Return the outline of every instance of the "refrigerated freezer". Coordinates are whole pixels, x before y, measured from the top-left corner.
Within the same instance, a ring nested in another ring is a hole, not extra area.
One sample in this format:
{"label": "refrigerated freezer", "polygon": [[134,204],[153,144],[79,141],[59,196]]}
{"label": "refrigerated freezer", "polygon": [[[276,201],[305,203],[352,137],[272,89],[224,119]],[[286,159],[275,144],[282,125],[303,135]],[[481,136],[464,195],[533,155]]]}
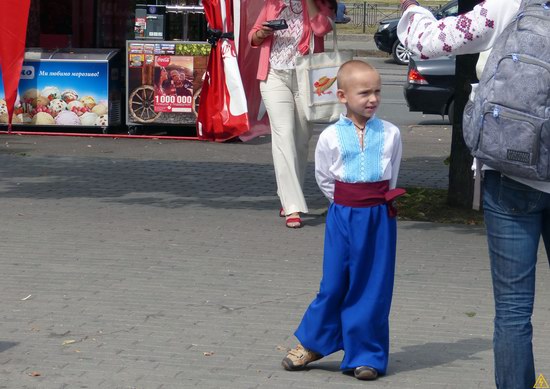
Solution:
{"label": "refrigerated freezer", "polygon": [[[121,122],[123,73],[120,49],[69,49],[47,50],[36,48],[31,48],[26,50],[18,91],[19,95],[15,105],[13,124],[23,127],[56,127],[56,131],[72,131],[80,129],[93,129],[106,133],[110,127],[120,126]],[[1,100],[0,105],[0,123],[7,123],[7,117],[4,113],[5,102]]]}

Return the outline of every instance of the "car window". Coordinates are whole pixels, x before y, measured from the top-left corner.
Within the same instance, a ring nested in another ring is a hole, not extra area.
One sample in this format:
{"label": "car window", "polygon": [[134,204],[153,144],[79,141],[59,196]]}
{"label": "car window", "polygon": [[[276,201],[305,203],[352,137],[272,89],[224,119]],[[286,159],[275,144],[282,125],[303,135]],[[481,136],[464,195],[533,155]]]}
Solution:
{"label": "car window", "polygon": [[441,17],[454,16],[456,16],[458,13],[458,4],[456,4],[446,9],[442,9],[440,13]]}

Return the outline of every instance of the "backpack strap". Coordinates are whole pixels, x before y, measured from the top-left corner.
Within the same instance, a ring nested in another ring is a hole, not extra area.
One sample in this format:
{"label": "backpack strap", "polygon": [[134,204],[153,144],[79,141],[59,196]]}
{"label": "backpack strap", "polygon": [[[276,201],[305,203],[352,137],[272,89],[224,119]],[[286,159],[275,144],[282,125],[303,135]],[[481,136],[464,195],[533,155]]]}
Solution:
{"label": "backpack strap", "polygon": [[482,165],[480,161],[475,157],[474,164],[474,191],[473,196],[472,209],[479,211],[481,203],[481,192],[482,170]]}

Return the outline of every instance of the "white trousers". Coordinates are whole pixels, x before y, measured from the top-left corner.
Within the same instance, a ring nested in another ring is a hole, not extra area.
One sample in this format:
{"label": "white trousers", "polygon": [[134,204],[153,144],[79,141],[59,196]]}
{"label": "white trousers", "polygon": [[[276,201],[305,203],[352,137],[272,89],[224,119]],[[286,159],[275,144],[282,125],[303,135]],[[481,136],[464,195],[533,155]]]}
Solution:
{"label": "white trousers", "polygon": [[270,120],[272,139],[272,153],[277,185],[277,192],[286,215],[296,212],[307,213],[308,209],[304,198],[303,189],[308,157],[308,147],[312,132],[312,127],[306,120],[302,108],[298,103],[298,87],[295,70],[279,70],[271,69],[266,80],[260,83],[260,91]]}

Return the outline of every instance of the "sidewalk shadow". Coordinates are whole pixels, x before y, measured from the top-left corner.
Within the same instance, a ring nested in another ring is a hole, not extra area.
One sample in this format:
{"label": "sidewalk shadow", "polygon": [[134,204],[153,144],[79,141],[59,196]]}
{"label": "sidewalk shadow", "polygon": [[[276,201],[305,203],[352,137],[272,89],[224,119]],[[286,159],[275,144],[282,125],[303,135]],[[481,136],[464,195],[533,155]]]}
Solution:
{"label": "sidewalk shadow", "polygon": [[418,125],[426,126],[433,125],[452,125],[452,123],[450,123],[448,119],[444,118],[440,118],[442,119],[434,119],[426,120],[418,122]]}
{"label": "sidewalk shadow", "polygon": [[[273,165],[269,163],[254,163],[246,161],[245,156],[239,161],[222,161],[208,162],[177,160],[147,160],[100,157],[85,157],[57,156],[37,157],[27,156],[21,151],[17,154],[12,154],[0,153],[0,198],[58,199],[71,198],[98,198],[108,202],[115,202],[127,205],[147,205],[172,209],[193,206],[202,206],[214,208],[269,210],[280,208],[280,203],[276,194],[276,185]],[[329,204],[315,182],[313,162],[308,162],[304,191],[310,209],[325,207]],[[410,168],[417,167],[416,171],[425,170],[423,164],[411,158],[403,163],[403,183],[408,175],[410,185],[413,180]],[[314,225],[323,223],[324,219],[312,215],[310,222]]]}
{"label": "sidewalk shadow", "polygon": [[440,343],[432,342],[428,343],[402,347],[403,351],[395,352],[390,354],[390,359],[388,375],[417,370],[431,368],[457,361],[479,361],[483,359],[474,355],[478,353],[492,348],[492,341],[484,338],[474,338],[472,339],[461,339],[453,343],[439,342]]}
{"label": "sidewalk shadow", "polygon": [[18,342],[12,342],[0,341],[0,353],[5,351],[19,344]]}
{"label": "sidewalk shadow", "polygon": [[[461,339],[453,343],[439,342],[440,343],[433,342],[422,344],[402,347],[402,351],[390,353],[389,369],[386,375],[392,375],[410,371],[427,369],[457,361],[479,361],[483,359],[474,355],[478,353],[492,348],[492,341],[488,339],[478,338],[473,339]],[[324,361],[322,360],[306,367],[309,371],[315,369],[336,372],[340,371],[340,361]]]}
{"label": "sidewalk shadow", "polygon": [[418,221],[407,221],[407,224],[400,224],[400,229],[408,229],[418,231],[424,230],[425,231],[431,231],[439,229],[445,229],[453,232],[454,233],[465,235],[470,235],[485,236],[486,232],[485,227],[481,226],[463,225],[456,224],[438,223]]}

